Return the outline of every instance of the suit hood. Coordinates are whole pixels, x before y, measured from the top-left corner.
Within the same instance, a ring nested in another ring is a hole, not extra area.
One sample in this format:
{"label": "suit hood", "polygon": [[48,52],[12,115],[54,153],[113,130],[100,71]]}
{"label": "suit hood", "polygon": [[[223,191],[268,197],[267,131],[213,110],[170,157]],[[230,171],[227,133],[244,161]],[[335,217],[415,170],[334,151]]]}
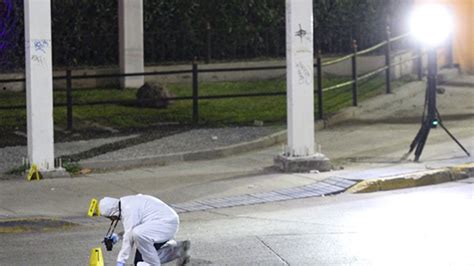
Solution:
{"label": "suit hood", "polygon": [[99,201],[99,211],[101,216],[111,217],[112,216],[119,216],[119,199],[109,197],[105,197]]}

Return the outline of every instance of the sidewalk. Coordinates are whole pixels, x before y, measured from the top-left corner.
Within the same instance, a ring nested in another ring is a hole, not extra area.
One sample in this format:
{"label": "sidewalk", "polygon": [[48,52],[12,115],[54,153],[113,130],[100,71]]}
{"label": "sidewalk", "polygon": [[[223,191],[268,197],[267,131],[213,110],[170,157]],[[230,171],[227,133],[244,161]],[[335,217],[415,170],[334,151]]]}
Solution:
{"label": "sidewalk", "polygon": [[[374,186],[380,188],[381,179],[398,180],[418,175],[427,170],[440,169],[472,162],[441,128],[431,131],[419,163],[412,162],[413,156],[404,161],[400,160],[419,128],[424,96],[424,82],[414,82],[396,90],[393,94],[380,96],[343,111],[325,124],[330,127],[322,130],[322,123],[317,127],[316,142],[322,146],[322,152],[331,159],[335,167],[334,171],[324,173],[282,174],[271,169],[273,156],[281,152],[281,142],[285,135],[284,130],[260,139],[252,139],[232,145],[196,152],[164,155],[160,158],[152,156],[127,160],[133,162],[145,161],[152,166],[122,170],[96,171],[88,175],[71,178],[45,179],[40,181],[28,182],[24,180],[3,180],[0,189],[0,218],[40,217],[52,217],[74,219],[83,221],[90,199],[111,196],[119,197],[128,194],[143,193],[157,196],[173,205],[178,211],[182,212],[282,200],[308,196],[321,196],[341,192],[363,180],[375,180]],[[472,154],[474,147],[474,77],[462,77],[462,86],[445,85],[446,92],[438,97],[438,107],[446,126]],[[447,177],[434,178],[432,183],[453,180],[467,176],[473,165],[465,165],[459,175],[449,175],[459,170],[448,170]],[[86,166],[99,166],[100,160],[82,162]],[[405,185],[431,184],[425,181],[418,183],[410,181]],[[121,159],[111,156],[109,162],[116,162]],[[398,182],[397,188],[404,187]],[[133,163],[127,166],[138,166]]]}

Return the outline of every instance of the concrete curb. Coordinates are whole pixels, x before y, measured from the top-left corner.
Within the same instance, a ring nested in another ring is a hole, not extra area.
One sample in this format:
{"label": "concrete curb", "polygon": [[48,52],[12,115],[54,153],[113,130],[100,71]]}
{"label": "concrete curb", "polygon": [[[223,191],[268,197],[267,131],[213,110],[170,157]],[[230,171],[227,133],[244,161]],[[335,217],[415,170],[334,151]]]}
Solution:
{"label": "concrete curb", "polygon": [[99,169],[109,169],[137,167],[156,165],[165,165],[172,162],[177,162],[205,160],[215,159],[240,153],[251,151],[255,149],[268,147],[286,141],[286,130],[284,130],[265,137],[250,141],[232,145],[211,149],[177,153],[167,154],[154,156],[120,160],[98,161],[84,161],[79,163],[82,168]]}
{"label": "concrete curb", "polygon": [[473,83],[466,81],[448,81],[441,84],[442,85],[448,86],[463,87],[474,87],[474,83]]}
{"label": "concrete curb", "polygon": [[355,185],[347,190],[346,192],[353,193],[366,193],[380,191],[384,191],[407,188],[430,185],[448,182],[455,181],[467,178],[474,174],[474,162],[440,169],[416,172],[412,174],[407,174],[383,178],[372,179],[360,181]]}

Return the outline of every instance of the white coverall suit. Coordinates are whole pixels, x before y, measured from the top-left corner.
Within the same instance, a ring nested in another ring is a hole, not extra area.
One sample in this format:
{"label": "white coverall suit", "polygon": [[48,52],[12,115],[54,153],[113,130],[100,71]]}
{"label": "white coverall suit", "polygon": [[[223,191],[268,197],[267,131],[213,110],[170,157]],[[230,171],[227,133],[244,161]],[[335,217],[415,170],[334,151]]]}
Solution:
{"label": "white coverall suit", "polygon": [[[138,250],[142,255],[144,262],[150,265],[161,265],[160,258],[162,256],[168,257],[171,254],[159,254],[155,248],[153,243],[163,243],[174,238],[179,228],[179,218],[176,212],[169,206],[160,200],[152,196],[137,194],[139,195],[126,196],[119,199],[104,197],[99,204],[99,208],[101,215],[108,217],[113,216],[120,216],[123,223],[124,231],[122,245],[117,260],[118,265],[126,263],[131,253],[133,244],[135,244]],[[120,202],[120,215],[119,212],[119,200]]]}

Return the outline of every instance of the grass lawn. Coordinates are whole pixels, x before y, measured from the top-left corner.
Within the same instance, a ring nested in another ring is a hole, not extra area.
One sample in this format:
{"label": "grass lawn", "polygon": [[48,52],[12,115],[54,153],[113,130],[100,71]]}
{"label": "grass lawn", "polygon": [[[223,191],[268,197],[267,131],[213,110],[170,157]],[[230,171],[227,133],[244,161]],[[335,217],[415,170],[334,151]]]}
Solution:
{"label": "grass lawn", "polygon": [[[111,104],[103,105],[89,105],[74,106],[73,110],[74,118],[74,127],[78,130],[85,130],[97,124],[125,131],[131,128],[139,130],[162,123],[173,122],[188,124],[192,123],[192,100],[182,100],[173,102],[168,108],[159,109],[153,108],[141,108],[130,105]],[[200,125],[207,126],[250,125],[256,120],[263,121],[267,124],[276,124],[280,125],[286,123],[286,96],[273,96],[199,100],[199,107]],[[282,92],[286,91],[286,82],[283,78],[278,80],[235,82],[201,83],[199,88],[201,96],[214,95],[221,95],[241,93]],[[120,100],[135,100],[136,90],[102,89],[92,90],[74,90],[73,95],[73,103],[85,103],[93,101]],[[26,132],[26,109],[0,109],[0,131],[3,135],[18,131]],[[352,96],[351,85],[343,88],[325,92],[323,100],[325,117],[337,111],[352,104]],[[378,94],[384,93],[385,89],[383,74],[379,76],[359,83],[359,102]],[[25,105],[26,99],[25,93],[11,92],[0,93],[0,107]],[[192,96],[191,84],[171,84],[167,87],[177,96]],[[66,107],[54,107],[54,119],[56,128],[66,128]],[[349,80],[349,78],[328,78],[323,81],[323,88]],[[54,103],[66,103],[66,91],[54,91]],[[315,117],[318,117],[317,94],[315,94]],[[400,85],[401,81],[395,81],[393,87]],[[7,145],[0,140],[0,147]]]}

